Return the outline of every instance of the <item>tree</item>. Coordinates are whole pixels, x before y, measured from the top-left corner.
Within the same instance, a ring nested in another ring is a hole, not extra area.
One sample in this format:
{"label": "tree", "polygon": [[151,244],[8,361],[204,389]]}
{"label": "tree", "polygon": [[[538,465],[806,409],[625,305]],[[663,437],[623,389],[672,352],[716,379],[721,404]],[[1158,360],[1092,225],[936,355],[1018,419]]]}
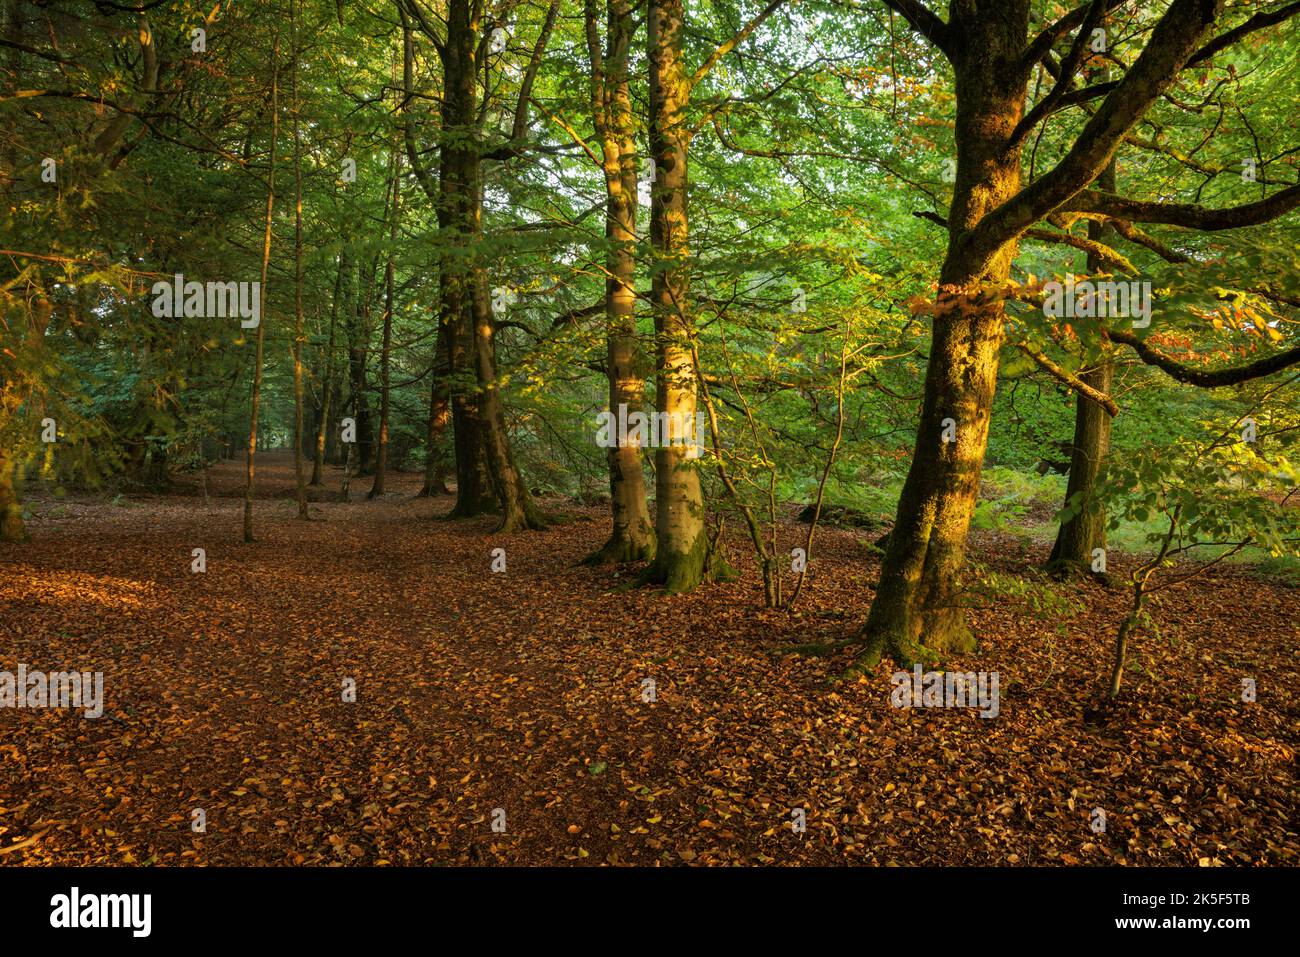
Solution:
{"label": "tree", "polygon": [[299,12],[297,0],[292,0],[291,13],[293,72],[293,154],[295,189],[294,255],[294,337],[292,353],[294,393],[294,465],[299,519],[309,519],[303,469],[304,415],[304,380],[302,351],[304,340],[302,290],[302,225],[303,199],[302,182],[299,78],[301,51],[299,43]]}
{"label": "tree", "polygon": [[[1094,29],[1119,0],[1093,0],[1068,12],[1030,38],[1030,3],[1017,3],[989,9],[954,3],[947,23],[916,0],[885,0],[947,57],[955,78],[957,155],[948,247],[941,269],[917,440],[882,567],[880,583],[863,631],[866,663],[887,654],[906,662],[974,647],[959,600],[966,537],[977,499],[1006,318],[1004,293],[1019,239],[1038,221],[1056,212],[1085,212],[1137,222],[1199,221],[1206,226],[1250,219],[1251,207],[1213,211],[1157,202],[1136,201],[1087,188],[1108,165],[1124,137],[1188,66],[1205,59],[1261,26],[1244,24],[1206,41],[1223,8],[1219,0],[1175,0],[1153,26],[1141,53],[1117,80],[1078,89],[1072,87]],[[1056,165],[1027,185],[1022,180],[1022,150],[1030,133],[1054,111],[1096,99],[1102,100]],[[1030,106],[1028,81],[1040,62],[1056,77],[1048,92]],[[1300,194],[1295,186],[1253,206],[1292,208]],[[1058,65],[1052,56],[1057,43],[1077,29]]]}
{"label": "tree", "polygon": [[656,335],[656,413],[666,425],[655,453],[657,551],[644,579],[662,585],[668,593],[689,591],[706,579],[728,573],[721,556],[712,550],[705,526],[704,504],[699,477],[692,456],[704,437],[695,434],[697,375],[693,345],[695,330],[690,300],[691,271],[688,206],[688,160],[692,131],[687,113],[693,88],[729,53],[780,7],[783,0],[773,0],[731,38],[718,46],[692,75],[687,72],[682,47],[684,16],[682,0],[651,0],[646,27],[650,76],[649,115],[649,144],[655,172],[650,209],[651,299]]}
{"label": "tree", "polygon": [[[1097,494],[1110,504],[1115,526],[1121,518],[1144,523],[1151,517],[1163,523],[1145,536],[1154,553],[1139,562],[1128,577],[1133,599],[1117,630],[1113,663],[1101,697],[1109,703],[1119,696],[1132,642],[1141,630],[1158,631],[1158,623],[1147,609],[1154,593],[1186,581],[1252,546],[1263,548],[1273,557],[1300,554],[1300,539],[1289,511],[1297,471],[1284,455],[1297,424],[1294,415],[1274,400],[1300,378],[1294,375],[1246,398],[1245,407],[1226,424],[1213,421],[1198,423],[1203,434],[1158,451],[1137,455]],[[1292,482],[1292,489],[1277,500],[1261,494],[1258,481],[1286,477]],[[1259,430],[1255,417],[1273,419],[1273,428]]]}
{"label": "tree", "polygon": [[[642,403],[643,380],[636,322],[635,272],[636,268],[637,160],[628,67],[634,28],[631,3],[626,0],[607,0],[605,44],[602,49],[596,0],[585,0],[584,11],[591,80],[591,112],[606,192],[605,237],[609,245],[605,266],[606,369],[609,385],[609,410],[616,416],[620,409],[637,409]],[[650,518],[639,444],[616,442],[607,451],[613,529],[607,542],[586,560],[593,563],[637,561],[655,557],[655,533]]]}
{"label": "tree", "polygon": [[378,446],[374,481],[369,496],[373,498],[384,494],[388,457],[390,412],[391,408],[390,378],[394,297],[394,257],[400,214],[401,182],[401,157],[395,148],[391,155],[392,176],[391,201],[389,216],[389,247],[385,255],[384,288],[384,312],[382,325],[381,368],[381,405]]}
{"label": "tree", "polygon": [[[407,35],[414,19],[437,49],[443,70],[438,189],[434,189],[431,176],[419,167],[419,152],[407,125],[408,157],[421,184],[439,210],[440,233],[445,251],[440,267],[442,320],[452,380],[458,387],[451,400],[457,467],[457,503],[452,513],[466,517],[494,508],[500,511],[502,532],[543,527],[542,519],[516,465],[507,432],[496,366],[495,326],[488,269],[481,257],[483,237],[483,161],[494,156],[512,156],[521,150],[529,107],[528,93],[546,47],[558,8],[553,2],[539,31],[517,103],[511,142],[491,150],[485,143],[483,125],[487,110],[478,93],[478,75],[489,68],[488,56],[495,52],[484,33],[482,4],[473,0],[450,0],[441,36],[431,25],[430,16],[411,1],[400,6]],[[413,51],[409,41],[405,45],[405,77],[410,78]],[[465,392],[464,375],[468,373],[475,392]]]}
{"label": "tree", "polygon": [[269,144],[265,223],[259,293],[260,299],[259,314],[260,318],[256,333],[256,349],[251,390],[249,430],[246,451],[246,481],[243,520],[243,539],[246,544],[254,541],[253,508],[255,489],[255,457],[257,449],[259,416],[263,370],[265,332],[268,320],[265,313],[267,284],[272,246],[273,214],[274,209],[276,154],[279,124],[278,110],[279,38],[277,33],[272,42],[271,61],[271,131]]}
{"label": "tree", "polygon": [[[1105,549],[1105,516],[1095,496],[1096,483],[1110,447],[1111,413],[1099,400],[1080,393],[1076,397],[1076,412],[1066,498],[1069,515],[1061,522],[1048,561],[1048,568],[1064,573],[1075,572],[1091,573],[1096,564],[1095,549]],[[1114,373],[1114,363],[1109,351],[1103,349],[1093,362],[1079,374],[1082,383],[1102,395],[1110,395]],[[1113,159],[1097,181],[1103,190],[1113,191],[1115,187],[1115,163]],[[1088,222],[1088,238],[1098,243],[1108,235],[1105,221]],[[1093,275],[1102,269],[1102,258],[1097,252],[1089,252],[1086,264],[1087,272]]]}

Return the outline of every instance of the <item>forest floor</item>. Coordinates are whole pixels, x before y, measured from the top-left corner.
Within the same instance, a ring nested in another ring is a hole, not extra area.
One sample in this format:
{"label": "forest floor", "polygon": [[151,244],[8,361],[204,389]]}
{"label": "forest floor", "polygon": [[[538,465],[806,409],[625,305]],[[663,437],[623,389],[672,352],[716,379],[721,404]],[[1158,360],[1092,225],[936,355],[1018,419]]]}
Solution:
{"label": "forest floor", "polygon": [[[445,521],[450,497],[416,498],[420,476],[395,474],[383,499],[366,501],[369,479],[353,480],[352,501],[312,504],[312,522],[297,521],[288,456],[259,454],[258,543],[241,543],[242,462],[210,469],[211,503],[185,491],[155,497],[34,499],[29,544],[0,546],[0,668],[103,671],[106,712],[97,721],[72,710],[0,709],[0,864],[942,864],[1299,864],[1300,590],[1220,566],[1156,595],[1157,633],[1140,634],[1120,708],[1087,722],[1129,594],[1090,583],[1065,587],[1075,607],[1037,612],[1007,587],[970,612],[982,649],[948,663],[954,670],[999,672],[1001,711],[891,707],[893,666],[841,682],[852,648],[789,650],[852,637],[867,610],[880,564],[861,531],[819,529],[810,580],[795,612],[763,610],[759,578],[736,528],[728,551],[743,577],[678,597],[631,585],[637,569],[589,568],[576,563],[608,533],[605,509],[547,502],[564,520],[547,531],[496,537],[494,520]],[[978,533],[971,556],[1002,575],[1024,575],[1045,557],[1045,547],[1011,535]],[[491,548],[506,549],[506,571],[490,572]],[[206,573],[191,572],[192,548],[206,549]],[[1255,679],[1258,701],[1242,702],[1242,679]],[[806,527],[790,524],[787,549],[800,544]],[[195,808],[206,812],[206,833],[191,830]],[[342,700],[347,678],[356,680],[356,702]],[[794,809],[804,809],[806,833],[792,827]],[[654,679],[655,701],[642,701],[645,678]]]}

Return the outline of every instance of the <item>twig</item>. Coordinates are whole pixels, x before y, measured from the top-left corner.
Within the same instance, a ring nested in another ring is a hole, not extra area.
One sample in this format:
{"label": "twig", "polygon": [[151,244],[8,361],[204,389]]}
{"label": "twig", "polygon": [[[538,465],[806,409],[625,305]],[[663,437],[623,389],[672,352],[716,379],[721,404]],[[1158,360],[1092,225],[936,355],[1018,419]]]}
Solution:
{"label": "twig", "polygon": [[48,825],[30,836],[14,844],[4,847],[0,847],[0,855],[2,855],[26,848],[34,844],[49,830],[52,825]]}

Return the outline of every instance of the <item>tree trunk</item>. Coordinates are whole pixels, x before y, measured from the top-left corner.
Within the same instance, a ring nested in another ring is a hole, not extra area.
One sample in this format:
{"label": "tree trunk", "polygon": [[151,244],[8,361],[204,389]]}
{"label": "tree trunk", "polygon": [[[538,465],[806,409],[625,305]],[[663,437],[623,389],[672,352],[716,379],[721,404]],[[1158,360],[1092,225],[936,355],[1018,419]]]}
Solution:
{"label": "tree trunk", "polygon": [[400,207],[401,159],[394,145],[392,157],[392,201],[389,243],[385,267],[385,301],[381,353],[381,404],[379,434],[374,481],[368,497],[373,498],[384,495],[389,437],[390,395],[390,361],[392,326],[394,302],[394,258]]}
{"label": "tree trunk", "polygon": [[294,288],[294,302],[295,318],[293,351],[294,421],[294,460],[296,495],[298,506],[298,519],[309,520],[303,465],[304,409],[303,365],[302,354],[304,339],[302,296],[302,197],[299,78],[298,7],[295,2],[291,8],[293,60],[293,153],[295,188]]}
{"label": "tree trunk", "polygon": [[1019,191],[1021,150],[1006,146],[1023,110],[1025,85],[1015,65],[1027,30],[1024,9],[1017,14],[978,15],[970,18],[964,43],[966,53],[954,62],[958,95],[956,123],[957,173],[949,225],[950,245],[940,274],[939,297],[915,450],[885,554],[877,593],[863,632],[868,665],[886,654],[904,665],[974,648],[974,637],[966,625],[960,603],[960,581],[968,529],[977,501],[1005,321],[1001,299],[982,295],[984,285],[1001,286],[1008,277],[1016,243],[1005,243],[988,257],[973,253],[959,239],[990,211]]}
{"label": "tree trunk", "polygon": [[[1127,655],[1129,637],[1138,623],[1138,613],[1128,615],[1121,624],[1117,635],[1114,659],[1105,697],[1109,700],[1113,700],[1117,698],[1121,689],[1123,673]],[[1139,597],[1137,604],[1140,613],[1141,601]]]}
{"label": "tree trunk", "polygon": [[[1099,404],[1081,395],[1077,395],[1070,467],[1065,502],[1078,501],[1078,510],[1060,526],[1046,567],[1057,575],[1093,574],[1093,551],[1106,545],[1106,513],[1097,500],[1096,485],[1108,452],[1111,430],[1111,417]],[[1113,377],[1113,361],[1104,355],[1098,365],[1079,376],[1088,385],[1105,394],[1110,395]],[[1097,181],[1100,189],[1113,193],[1116,187],[1116,165],[1113,159]],[[1109,231],[1103,222],[1093,220],[1088,223],[1089,239],[1103,241]],[[1095,254],[1089,253],[1086,269],[1091,275],[1104,267]]]}
{"label": "tree trunk", "polygon": [[[954,66],[956,101],[957,176],[949,221],[949,247],[940,276],[938,305],[917,443],[883,564],[880,585],[863,633],[868,645],[860,663],[870,665],[887,652],[903,663],[973,646],[958,600],[966,534],[976,500],[997,370],[997,350],[1003,331],[1001,296],[1018,237],[1035,222],[1073,200],[1106,169],[1126,133],[1134,127],[1191,60],[1222,9],[1222,0],[1174,0],[1152,28],[1146,45],[1112,93],[1097,108],[1059,163],[1019,192],[1021,143],[1061,100],[1075,76],[1089,32],[1106,8],[1102,2],[1079,8],[1083,18],[1069,55],[1059,62],[1064,81],[1035,106],[1037,115],[1021,126],[1030,73],[1042,57],[1025,57],[1030,3],[1016,0],[997,5],[949,4],[951,23],[913,11]],[[956,442],[945,442],[944,426],[955,426]]]}
{"label": "tree trunk", "polygon": [[543,525],[515,464],[509,445],[497,381],[494,336],[486,266],[476,258],[482,241],[482,175],[481,134],[476,79],[480,27],[477,8],[471,10],[470,0],[454,0],[448,5],[446,41],[440,51],[444,67],[442,174],[442,225],[449,241],[448,247],[460,251],[443,259],[444,314],[450,321],[449,354],[458,389],[466,389],[465,378],[471,377],[477,393],[452,400],[457,456],[457,503],[452,515],[481,514],[493,503],[501,511],[503,532]]}
{"label": "tree trunk", "polygon": [[328,437],[331,411],[335,388],[334,355],[336,340],[336,322],[344,268],[344,257],[341,256],[336,274],[331,309],[320,415],[315,435],[315,454],[311,482],[312,487],[321,487],[323,483],[323,466],[329,446]]}
{"label": "tree trunk", "polygon": [[475,313],[474,334],[475,356],[478,379],[480,384],[479,405],[483,430],[482,434],[489,474],[501,513],[501,523],[497,531],[508,533],[528,529],[542,529],[544,523],[515,463],[509,443],[495,365],[494,322],[491,312],[490,296],[486,272],[481,265],[475,265],[473,305]]}
{"label": "tree trunk", "polygon": [[370,270],[370,280],[366,278],[365,268],[363,264],[358,275],[359,294],[353,305],[349,334],[349,369],[353,414],[356,429],[355,454],[352,458],[354,462],[354,475],[368,475],[373,469],[373,440],[370,411],[366,390],[366,368],[369,344],[369,316],[374,270]]}
{"label": "tree trunk", "polygon": [[[425,482],[419,496],[427,496],[446,491],[444,458],[439,449],[442,437],[452,416],[452,343],[459,314],[447,306],[446,296],[452,291],[446,270],[448,263],[444,257],[440,274],[439,317],[433,363],[426,440]],[[452,221],[447,173],[447,144],[440,153],[439,179],[436,185],[421,160],[414,128],[408,110],[414,91],[415,53],[409,13],[405,7],[399,7],[403,33],[402,89],[404,94],[401,112],[408,161],[415,178],[436,209],[440,232],[450,232]],[[450,104],[444,96],[443,109],[444,122],[451,117]],[[444,53],[442,61],[445,70],[449,59]]]}
{"label": "tree trunk", "polygon": [[[621,406],[633,411],[641,406],[643,386],[635,316],[635,274],[637,194],[637,174],[633,119],[628,84],[628,60],[632,30],[631,5],[625,0],[613,0],[608,4],[607,55],[602,59],[594,0],[587,0],[588,45],[592,69],[592,116],[602,152],[606,197],[607,278],[605,301],[607,332],[607,367],[610,412],[617,415]],[[654,528],[650,519],[639,445],[615,444],[607,450],[613,528],[607,543],[586,558],[587,563],[623,562],[653,559],[656,547]]]}
{"label": "tree trunk", "polygon": [[691,346],[694,329],[688,301],[690,284],[687,203],[687,162],[689,134],[684,113],[689,89],[681,54],[682,0],[651,0],[647,25],[650,72],[650,147],[657,177],[652,187],[651,236],[653,267],[651,295],[656,334],[656,412],[668,415],[668,428],[662,429],[656,452],[656,556],[645,575],[646,581],[663,584],[668,592],[688,592],[710,575],[710,553],[699,474],[688,459],[689,447],[684,440],[701,440],[694,432],[696,408],[696,372]]}
{"label": "tree trunk", "polygon": [[[1096,495],[1096,485],[1108,452],[1111,429],[1111,417],[1101,406],[1081,395],[1076,398],[1076,414],[1069,475],[1065,497],[1066,502],[1078,501],[1078,511],[1060,525],[1047,565],[1056,574],[1089,574],[1093,572],[1094,549],[1105,549],[1107,516]],[[1098,366],[1082,373],[1079,378],[1105,395],[1110,393],[1113,376],[1113,362],[1105,357]]]}
{"label": "tree trunk", "polygon": [[470,517],[498,512],[498,505],[489,474],[476,396],[462,394],[452,398],[452,417],[456,481],[456,502],[449,517]]}
{"label": "tree trunk", "polygon": [[425,471],[424,484],[418,496],[425,497],[447,492],[445,484],[445,463],[439,447],[451,416],[448,382],[448,348],[445,327],[439,326],[433,368],[431,374],[430,401],[427,425]]}
{"label": "tree trunk", "polygon": [[266,288],[271,250],[274,201],[275,158],[278,141],[278,46],[278,34],[273,41],[271,105],[272,127],[268,157],[269,163],[264,241],[259,292],[260,299],[259,318],[256,334],[256,351],[251,398],[250,423],[246,454],[246,484],[243,527],[243,539],[246,544],[254,541],[253,510],[255,487],[255,456],[258,445],[258,421],[260,406],[265,330],[268,319],[266,312]]}
{"label": "tree trunk", "polygon": [[14,482],[15,464],[6,454],[0,452],[0,541],[13,542],[23,542],[27,539],[22,513],[22,508],[17,495]]}
{"label": "tree trunk", "polygon": [[472,266],[455,251],[470,245],[473,214],[479,198],[479,158],[474,140],[477,134],[475,69],[474,52],[478,24],[472,23],[468,0],[453,0],[448,4],[446,41],[440,52],[444,70],[444,87],[442,111],[444,141],[441,146],[439,219],[448,252],[443,258],[441,276],[443,323],[447,336],[452,384],[452,411],[458,499],[450,514],[456,517],[469,517],[497,511],[497,503],[489,476],[478,393],[473,323]]}

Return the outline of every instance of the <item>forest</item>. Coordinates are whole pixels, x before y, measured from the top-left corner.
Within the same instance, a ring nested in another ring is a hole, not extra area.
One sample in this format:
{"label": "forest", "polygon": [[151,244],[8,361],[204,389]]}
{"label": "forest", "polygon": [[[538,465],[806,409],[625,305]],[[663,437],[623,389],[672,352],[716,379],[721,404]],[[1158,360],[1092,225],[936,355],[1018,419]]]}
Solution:
{"label": "forest", "polygon": [[889,865],[1238,867],[1300,864],[1300,125],[1300,1],[1263,0],[0,0],[0,866]]}

